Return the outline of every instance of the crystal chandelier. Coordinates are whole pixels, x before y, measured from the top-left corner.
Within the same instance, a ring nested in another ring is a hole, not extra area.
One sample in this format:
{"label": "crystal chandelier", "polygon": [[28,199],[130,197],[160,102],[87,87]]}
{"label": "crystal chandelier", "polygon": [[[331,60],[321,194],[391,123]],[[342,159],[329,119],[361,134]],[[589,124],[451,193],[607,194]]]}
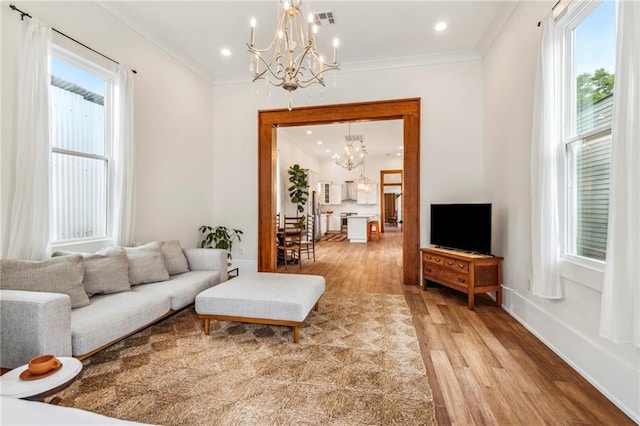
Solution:
{"label": "crystal chandelier", "polygon": [[283,88],[290,92],[289,105],[291,110],[291,92],[300,88],[304,88],[316,83],[324,87],[324,72],[331,70],[338,70],[337,55],[338,39],[333,40],[333,61],[329,63],[317,52],[317,27],[314,23],[314,16],[310,13],[305,21],[302,10],[302,0],[279,0],[279,18],[273,41],[266,49],[259,49],[254,47],[256,28],[256,20],[252,17],[251,26],[250,41],[247,45],[252,58],[251,67],[254,82],[263,79],[275,86]]}
{"label": "crystal chandelier", "polygon": [[346,141],[343,155],[336,154],[332,157],[337,165],[346,169],[351,170],[364,164],[364,160],[366,153],[364,143],[364,139],[362,135],[351,135],[350,130],[350,123],[349,125],[349,134],[345,136],[345,141]]}
{"label": "crystal chandelier", "polygon": [[368,194],[370,191],[370,179],[367,177],[363,176],[364,170],[364,160],[363,162],[360,176],[358,178],[354,179],[354,183],[356,184],[356,189],[358,193],[364,193]]}

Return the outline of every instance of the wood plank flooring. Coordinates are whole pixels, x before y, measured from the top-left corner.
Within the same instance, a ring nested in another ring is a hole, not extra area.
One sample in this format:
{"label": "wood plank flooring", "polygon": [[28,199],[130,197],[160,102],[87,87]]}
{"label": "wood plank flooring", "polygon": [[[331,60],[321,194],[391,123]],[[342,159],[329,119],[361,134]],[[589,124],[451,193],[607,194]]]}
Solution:
{"label": "wood plank flooring", "polygon": [[455,424],[478,425],[532,425],[536,424],[631,425],[636,424],[547,347],[484,294],[477,298],[474,312],[467,309],[465,295],[443,287],[422,289],[402,284],[401,243],[403,233],[390,231],[382,234],[381,241],[371,241],[367,244],[353,244],[346,242],[321,242],[316,244],[316,261],[310,260],[303,253],[302,268],[297,265],[279,268],[277,272],[317,274],[325,276],[327,291],[347,291],[398,294],[404,294],[411,311],[428,377],[433,393],[439,425]]}

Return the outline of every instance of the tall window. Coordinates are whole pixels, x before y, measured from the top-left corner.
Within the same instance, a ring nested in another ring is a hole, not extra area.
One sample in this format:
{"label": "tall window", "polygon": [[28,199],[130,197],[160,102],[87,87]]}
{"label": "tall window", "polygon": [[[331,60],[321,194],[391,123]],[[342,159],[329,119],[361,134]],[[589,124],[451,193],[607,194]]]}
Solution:
{"label": "tall window", "polygon": [[616,31],[615,3],[610,1],[600,3],[589,2],[579,3],[573,7],[562,20],[565,26],[564,41],[564,115],[563,138],[565,157],[565,250],[568,254],[600,261],[604,261],[606,254],[609,190],[609,173],[611,157],[611,126],[612,122]]}
{"label": "tall window", "polygon": [[109,173],[111,158],[111,96],[114,76],[112,72],[62,49],[55,49],[52,64],[51,94],[52,104],[52,151],[51,155],[52,175],[51,201],[52,213],[52,242],[61,242],[103,238],[108,235],[109,205]]}

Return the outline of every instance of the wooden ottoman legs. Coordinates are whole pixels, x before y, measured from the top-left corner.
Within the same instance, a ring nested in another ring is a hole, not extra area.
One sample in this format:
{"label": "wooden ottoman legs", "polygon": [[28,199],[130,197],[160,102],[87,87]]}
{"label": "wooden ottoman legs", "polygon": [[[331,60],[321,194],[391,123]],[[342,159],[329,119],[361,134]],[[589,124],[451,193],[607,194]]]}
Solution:
{"label": "wooden ottoman legs", "polygon": [[[199,317],[203,319],[204,331],[205,335],[210,335],[210,320],[212,319],[222,321],[229,321],[262,324],[280,326],[289,326],[293,328],[293,337],[294,343],[299,343],[299,329],[303,322],[299,322],[282,320],[263,319],[253,318],[237,317],[217,315],[206,315],[200,314]],[[314,308],[317,310],[318,304],[317,302]]]}

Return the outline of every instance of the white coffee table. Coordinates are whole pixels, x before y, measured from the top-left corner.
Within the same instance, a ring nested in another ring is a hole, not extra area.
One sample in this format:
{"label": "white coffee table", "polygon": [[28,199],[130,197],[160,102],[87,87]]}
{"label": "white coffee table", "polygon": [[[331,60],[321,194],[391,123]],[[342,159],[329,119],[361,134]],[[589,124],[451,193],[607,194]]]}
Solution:
{"label": "white coffee table", "polygon": [[58,357],[63,366],[55,373],[47,377],[35,380],[23,380],[19,377],[22,372],[27,369],[28,365],[23,365],[12,370],[0,377],[0,395],[10,397],[43,402],[45,398],[59,392],[68,386],[77,376],[81,371],[83,366],[80,361],[72,357]]}

